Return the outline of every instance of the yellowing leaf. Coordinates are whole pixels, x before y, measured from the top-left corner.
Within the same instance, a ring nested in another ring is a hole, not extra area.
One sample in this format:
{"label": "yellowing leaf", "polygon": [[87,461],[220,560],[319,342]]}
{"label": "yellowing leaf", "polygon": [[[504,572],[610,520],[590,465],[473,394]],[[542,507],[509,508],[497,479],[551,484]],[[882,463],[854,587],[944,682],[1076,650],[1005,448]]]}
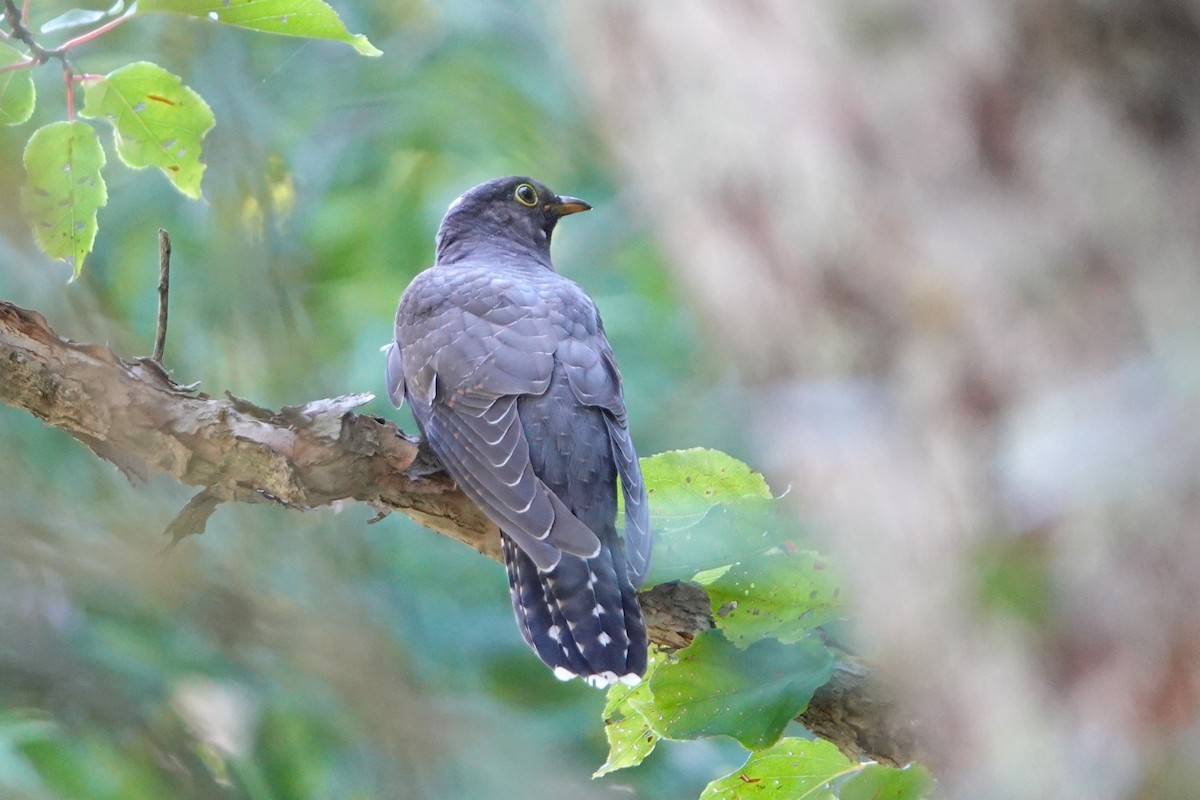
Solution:
{"label": "yellowing leaf", "polygon": [[365,36],[350,34],[334,10],[322,0],[139,0],[138,13],[154,11],[178,13],[259,31],[283,35],[330,40],[347,43],[362,55],[377,57],[382,53],[372,45]]}
{"label": "yellowing leaf", "polygon": [[600,777],[610,772],[640,764],[654,749],[659,737],[648,721],[637,709],[638,704],[645,705],[653,702],[650,696],[649,680],[662,657],[651,647],[647,671],[641,683],[634,687],[629,687],[619,683],[609,688],[603,716],[606,736],[609,746],[609,754],[604,764],[593,773],[593,778]]}
{"label": "yellowing leaf", "polygon": [[81,117],[106,118],[113,124],[117,151],[124,163],[133,168],[158,167],[181,192],[192,198],[199,198],[201,180],[205,166],[200,160],[202,139],[215,122],[212,112],[200,96],[182,83],[178,77],[151,63],[139,62],[120,68],[101,79],[86,83]]}
{"label": "yellowing leaf", "polygon": [[73,265],[75,278],[80,274],[86,255],[91,251],[97,230],[97,211],[107,202],[107,193],[101,170],[105,163],[104,153],[92,127],[83,122],[56,122],[37,130],[27,143],[23,158],[27,178],[22,193],[25,210],[32,224],[36,241],[45,253],[54,258],[63,258]]}
{"label": "yellowing leaf", "polygon": [[[19,69],[0,73],[0,124],[11,125],[22,124],[31,117],[35,104],[35,89],[29,69]],[[0,67],[21,62],[25,57],[17,50],[0,42]]]}

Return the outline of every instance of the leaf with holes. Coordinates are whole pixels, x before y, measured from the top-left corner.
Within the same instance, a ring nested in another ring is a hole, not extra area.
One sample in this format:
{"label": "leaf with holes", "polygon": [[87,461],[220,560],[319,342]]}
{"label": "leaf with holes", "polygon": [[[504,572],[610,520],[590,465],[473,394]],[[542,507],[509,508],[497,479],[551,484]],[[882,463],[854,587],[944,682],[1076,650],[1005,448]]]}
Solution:
{"label": "leaf with holes", "polygon": [[321,0],[139,0],[138,13],[156,11],[177,13],[259,31],[283,35],[338,41],[351,45],[360,54],[374,57],[382,54],[362,35],[350,34],[334,9]]}
{"label": "leaf with holes", "polygon": [[847,614],[840,578],[828,559],[812,551],[778,551],[737,563],[705,586],[717,625],[731,641],[743,648],[765,637],[772,637],[786,643],[799,641],[809,635],[812,628]]}
{"label": "leaf with holes", "polygon": [[113,125],[117,151],[124,163],[133,168],[158,167],[181,192],[192,198],[200,198],[200,185],[205,166],[200,160],[202,139],[215,123],[214,117],[206,102],[176,76],[154,64],[140,61],[121,68],[100,79],[86,82],[81,116],[108,119]]}
{"label": "leaf with holes", "polygon": [[650,702],[649,680],[662,658],[651,646],[646,674],[641,683],[632,688],[618,683],[608,690],[603,716],[606,738],[609,745],[609,754],[604,764],[593,773],[593,778],[621,769],[638,765],[653,751],[659,738],[647,720],[637,709],[636,704]]}
{"label": "leaf with holes", "polygon": [[26,176],[22,197],[26,213],[32,224],[36,241],[45,253],[54,258],[62,258],[73,265],[75,278],[80,274],[87,254],[91,251],[97,230],[97,212],[107,201],[107,193],[101,170],[105,163],[104,152],[94,131],[88,124],[80,122],[56,122],[37,130],[26,145],[23,158]]}
{"label": "leaf with holes", "polygon": [[743,766],[734,772],[709,783],[701,795],[699,800],[743,800],[747,798],[758,800],[827,800],[834,797],[831,786],[834,781],[861,770],[862,766],[852,762],[831,743],[823,740],[808,740],[786,737],[770,748],[751,754]]}
{"label": "leaf with holes", "polygon": [[[35,105],[35,91],[30,69],[16,69],[0,73],[0,124],[9,125],[17,125],[26,122],[32,115]],[[0,43],[0,68],[27,60],[20,52],[6,44]]]}
{"label": "leaf with holes", "polygon": [[831,677],[833,666],[833,656],[822,643],[811,638],[788,646],[771,639],[762,640],[743,650],[728,641],[718,630],[701,632],[688,647],[678,652],[675,660],[660,664],[649,683],[652,700],[632,696],[631,701],[659,734],[672,739],[688,739],[725,734],[734,737],[747,748],[764,748],[777,741],[788,722],[805,709],[814,692]]}

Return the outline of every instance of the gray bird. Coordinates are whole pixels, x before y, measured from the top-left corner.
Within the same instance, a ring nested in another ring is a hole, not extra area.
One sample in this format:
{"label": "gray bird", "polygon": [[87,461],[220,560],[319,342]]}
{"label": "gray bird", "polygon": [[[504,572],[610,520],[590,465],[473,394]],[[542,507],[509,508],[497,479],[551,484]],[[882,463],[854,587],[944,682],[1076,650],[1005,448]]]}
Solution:
{"label": "gray bird", "polygon": [[[523,638],[560,680],[581,676],[593,686],[638,683],[647,663],[647,637],[636,593],[647,572],[651,545],[646,494],[628,428],[619,372],[593,300],[575,283],[555,272],[550,257],[551,236],[559,218],[591,208],[578,198],[556,195],[535,179],[508,176],[475,186],[451,204],[437,232],[435,265],[417,276],[401,296],[386,368],[387,392],[398,408],[406,397],[424,438],[461,489],[500,529],[513,609]],[[624,537],[616,529],[618,483],[625,503]]]}

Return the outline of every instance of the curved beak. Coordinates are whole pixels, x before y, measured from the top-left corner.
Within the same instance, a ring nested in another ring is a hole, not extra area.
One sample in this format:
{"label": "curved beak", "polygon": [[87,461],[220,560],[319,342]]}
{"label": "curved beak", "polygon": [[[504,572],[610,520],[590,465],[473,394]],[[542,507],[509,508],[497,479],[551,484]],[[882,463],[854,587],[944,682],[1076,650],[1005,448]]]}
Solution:
{"label": "curved beak", "polygon": [[549,211],[557,217],[561,217],[572,214],[589,210],[593,207],[581,199],[569,196],[557,196],[554,202],[548,203],[544,206],[545,210]]}

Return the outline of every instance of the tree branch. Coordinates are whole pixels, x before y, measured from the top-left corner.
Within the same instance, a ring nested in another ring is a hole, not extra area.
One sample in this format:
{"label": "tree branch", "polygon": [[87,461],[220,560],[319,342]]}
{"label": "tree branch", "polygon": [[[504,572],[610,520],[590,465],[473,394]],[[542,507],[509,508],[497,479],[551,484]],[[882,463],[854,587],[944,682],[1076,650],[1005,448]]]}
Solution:
{"label": "tree branch", "polygon": [[[151,358],[124,360],[104,346],[74,343],[58,336],[41,315],[0,300],[0,402],[26,410],[49,425],[65,431],[132,478],[144,480],[152,473],[166,474],[186,485],[203,487],[167,530],[175,540],[200,530],[219,502],[271,502],[304,510],[352,498],[380,510],[398,509],[424,526],[464,543],[494,560],[501,560],[498,531],[459,490],[426,449],[385,420],[351,412],[372,398],[367,394],[349,395],[271,411],[228,394],[220,400],[177,383]],[[844,662],[799,720],[855,757],[902,765],[914,758],[912,733],[891,725],[891,704],[874,695],[866,669],[854,662]],[[652,641],[667,647],[683,647],[699,632],[712,626],[707,595],[696,585],[670,583],[642,592],[641,599]]]}

